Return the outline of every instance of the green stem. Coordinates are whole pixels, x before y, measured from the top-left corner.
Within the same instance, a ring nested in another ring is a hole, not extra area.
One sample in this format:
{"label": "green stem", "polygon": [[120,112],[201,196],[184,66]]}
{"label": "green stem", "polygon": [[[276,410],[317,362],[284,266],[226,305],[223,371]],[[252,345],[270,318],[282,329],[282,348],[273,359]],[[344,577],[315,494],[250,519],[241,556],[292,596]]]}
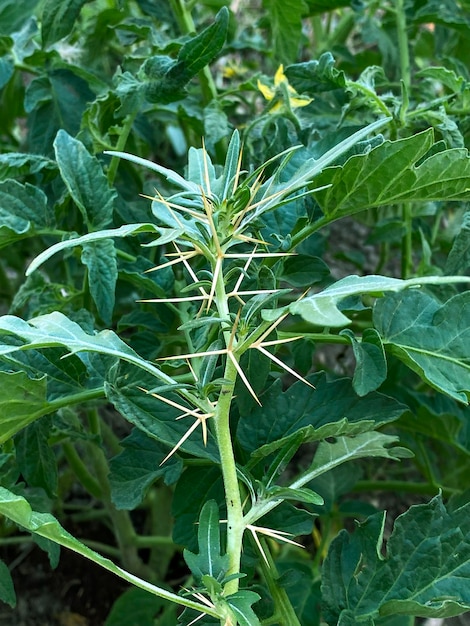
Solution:
{"label": "green stem", "polygon": [[408,93],[411,83],[411,72],[408,37],[407,30],[405,8],[405,4],[404,0],[395,0],[397,37],[398,41],[399,57],[401,79],[405,89]]}
{"label": "green stem", "polygon": [[268,587],[269,592],[274,604],[276,618],[275,623],[285,626],[301,626],[290,601],[285,589],[278,584],[279,574],[266,541],[262,538],[259,539],[262,546],[264,554],[267,560],[267,563],[264,558],[260,558],[260,564],[263,575]]}
{"label": "green stem", "polygon": [[[230,428],[230,411],[237,374],[237,370],[232,360],[227,356],[223,378],[228,382],[221,389],[214,415],[214,425],[221,463],[227,511],[227,553],[229,557],[229,567],[227,576],[239,573],[244,529],[243,511]],[[224,320],[229,319],[228,299],[225,290],[223,271],[220,271],[217,280],[215,294],[215,299],[219,315]],[[227,582],[224,590],[226,595],[237,593],[240,579],[236,578]],[[230,333],[225,331],[224,336],[227,347],[234,348],[235,339],[230,347]]]}
{"label": "green stem", "polygon": [[102,490],[99,483],[91,474],[72,443],[66,441],[62,443],[62,448],[68,463],[78,479],[85,489],[96,499],[101,499],[102,495]]}
{"label": "green stem", "polygon": [[405,279],[409,278],[412,274],[413,265],[412,256],[412,207],[411,203],[404,203],[402,207],[402,218],[405,229],[402,241],[402,249],[401,270],[402,278]]}
{"label": "green stem", "polygon": [[[116,151],[124,151],[125,146],[130,133],[138,111],[134,111],[126,116],[120,134],[119,138],[114,149]],[[109,186],[113,185],[116,175],[118,166],[120,161],[120,157],[113,156],[108,169],[107,175]]]}
{"label": "green stem", "polygon": [[[96,477],[101,487],[102,493],[101,498],[111,520],[123,563],[126,568],[132,572],[135,572],[147,577],[151,577],[151,572],[145,567],[138,554],[135,544],[136,533],[130,518],[128,511],[121,510],[117,510],[113,504],[111,498],[111,490],[108,477],[109,473],[109,467],[104,452],[99,445],[92,442],[88,448],[89,455],[91,460]],[[88,418],[91,433],[95,435],[101,441],[101,427],[100,418],[96,409],[89,411]]]}

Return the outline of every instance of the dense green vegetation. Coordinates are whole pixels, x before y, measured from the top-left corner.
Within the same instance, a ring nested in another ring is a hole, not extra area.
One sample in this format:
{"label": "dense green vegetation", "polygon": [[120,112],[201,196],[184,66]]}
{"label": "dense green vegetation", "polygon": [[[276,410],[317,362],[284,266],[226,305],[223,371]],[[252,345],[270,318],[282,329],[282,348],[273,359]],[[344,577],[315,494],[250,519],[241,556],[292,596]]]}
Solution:
{"label": "dense green vegetation", "polygon": [[[131,583],[110,614],[104,626],[238,625],[243,626],[412,626],[418,617],[450,617],[470,610],[470,521],[469,474],[470,314],[469,267],[470,129],[469,5],[463,1],[334,2],[309,0],[236,1],[0,0],[0,382],[0,543],[36,541],[55,567],[63,545]],[[113,545],[65,531],[77,519],[112,529]],[[0,600],[14,607],[17,599],[7,563],[0,560]],[[169,579],[170,565],[178,570],[182,585]]]}

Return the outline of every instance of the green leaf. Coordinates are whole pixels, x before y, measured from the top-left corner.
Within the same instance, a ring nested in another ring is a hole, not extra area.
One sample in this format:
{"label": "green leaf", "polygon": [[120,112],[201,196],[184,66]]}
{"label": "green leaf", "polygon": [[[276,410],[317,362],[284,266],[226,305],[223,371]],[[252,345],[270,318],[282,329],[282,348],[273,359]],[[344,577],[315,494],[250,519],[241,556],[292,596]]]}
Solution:
{"label": "green leaf", "polygon": [[405,280],[376,275],[361,276],[351,275],[338,281],[317,294],[301,299],[282,309],[263,310],[262,315],[265,320],[274,321],[287,310],[292,314],[299,315],[312,324],[324,327],[339,327],[349,324],[350,320],[339,309],[339,303],[346,298],[352,296],[369,294],[373,296],[381,296],[384,292],[399,291],[412,287],[418,287],[425,284],[443,284],[455,282],[468,282],[467,278],[455,276],[430,276]]}
{"label": "green leaf", "polygon": [[260,599],[260,596],[255,592],[247,590],[241,590],[227,597],[227,602],[237,619],[240,626],[260,626],[260,622],[256,615],[251,607],[255,603]]}
{"label": "green leaf", "polygon": [[106,226],[111,222],[112,218],[114,202],[117,196],[117,192],[109,188],[107,179],[98,160],[90,155],[83,144],[69,135],[65,130],[59,130],[54,143],[57,162],[62,177],[73,200],[80,210],[89,229],[97,230]]}
{"label": "green leaf", "polygon": [[302,18],[307,12],[307,7],[304,0],[264,0],[263,3],[268,11],[269,21],[272,33],[272,48],[276,62],[286,64],[294,61],[298,56],[299,48],[302,37]]}
{"label": "green leaf", "polygon": [[83,264],[87,266],[88,270],[88,278],[90,293],[97,308],[98,313],[100,317],[107,326],[111,325],[115,301],[115,288],[118,275],[116,256],[116,250],[112,239],[104,239],[84,244],[81,259]]}
{"label": "green leaf", "polygon": [[31,17],[39,0],[25,0],[20,3],[15,0],[3,0],[0,4],[0,34],[8,34],[13,33],[21,29],[25,22],[27,20]]}
{"label": "green leaf", "polygon": [[70,34],[78,17],[82,6],[90,0],[64,0],[58,4],[55,0],[47,0],[43,3],[41,20],[42,28],[42,43],[45,48]]}
{"label": "green leaf", "polygon": [[13,241],[33,233],[34,227],[41,228],[49,226],[52,220],[47,205],[47,198],[42,190],[28,183],[24,185],[14,180],[7,180],[0,183],[0,246],[7,245]]}
{"label": "green leaf", "polygon": [[358,433],[368,431],[395,420],[406,410],[405,406],[384,395],[374,392],[363,398],[357,396],[348,379],[340,379],[328,383],[323,372],[307,378],[315,386],[315,390],[300,381],[295,383],[283,393],[280,381],[273,384],[263,396],[263,406],[255,408],[250,413],[241,416],[238,427],[237,436],[242,446],[251,453],[264,456],[286,444],[286,438],[301,432],[303,441],[317,441],[327,437]]}
{"label": "green leaf", "polygon": [[58,252],[71,247],[82,246],[89,243],[111,238],[133,236],[143,233],[158,233],[166,229],[161,229],[153,224],[147,223],[141,223],[137,224],[128,224],[115,229],[108,229],[97,231],[81,236],[59,242],[49,247],[35,258],[31,263],[26,271],[27,277],[52,256]]}
{"label": "green leaf", "polygon": [[223,579],[229,567],[229,554],[221,554],[219,509],[218,505],[213,499],[205,502],[200,514],[198,530],[198,544],[199,552],[196,554],[186,549],[183,554],[185,561],[198,582],[205,574],[219,581]]}
{"label": "green leaf", "polygon": [[332,185],[326,189],[316,192],[314,196],[324,214],[331,220],[354,214],[365,209],[410,201],[420,203],[434,201],[465,200],[470,198],[470,188],[468,181],[470,174],[470,160],[467,150],[457,148],[440,151],[422,160],[433,146],[433,130],[428,130],[413,136],[395,141],[387,141],[367,153],[351,157],[344,165],[325,169],[315,180],[315,185]]}
{"label": "green leaf", "polygon": [[22,176],[43,172],[46,177],[49,172],[55,171],[57,167],[54,161],[43,156],[34,154],[10,152],[10,153],[0,155],[0,180],[12,179],[16,179]]}
{"label": "green leaf", "polygon": [[15,494],[0,486],[0,513],[20,526],[31,532],[35,533],[69,549],[92,561],[133,585],[166,600],[210,615],[217,616],[216,612],[202,604],[193,601],[150,583],[124,570],[109,560],[83,544],[66,531],[52,515],[47,513],[40,513],[33,511],[25,498]]}
{"label": "green leaf", "polygon": [[5,563],[0,559],[0,601],[8,604],[14,609],[16,605],[16,596],[13,583],[9,569]]}
{"label": "green leaf", "polygon": [[168,452],[167,448],[138,428],[134,428],[131,434],[120,443],[123,448],[122,452],[109,461],[110,470],[109,479],[110,483],[112,500],[118,509],[132,510],[141,504],[150,485],[160,477],[164,478],[166,484],[173,484],[178,480],[183,468],[182,460],[174,455],[162,465],[161,464]]}
{"label": "green leaf", "polygon": [[[137,388],[143,384],[141,371],[138,376],[134,374],[134,384],[127,383],[124,387],[120,388],[116,385],[106,384],[105,388],[107,397],[114,405],[117,410],[130,422],[142,430],[149,436],[168,446],[167,453],[181,440],[193,424],[195,418],[188,416],[183,420],[176,419],[184,411],[174,408]],[[201,430],[200,426],[180,445],[180,450],[195,456],[218,462],[218,452],[214,437],[209,430],[207,445],[203,443]],[[187,406],[180,397],[170,394],[163,394],[183,405]],[[147,379],[148,388],[152,387],[152,381]]]}
{"label": "green leaf", "polygon": [[464,273],[470,266],[470,211],[467,210],[464,214],[460,230],[456,236],[449,254],[445,267],[445,274],[454,274],[458,272]]}
{"label": "green leaf", "polygon": [[[175,519],[175,523],[173,531],[173,538],[176,543],[184,546],[193,551],[197,551],[197,544],[195,535],[193,531],[197,524],[202,506],[206,501],[215,500],[222,506],[224,502],[224,488],[220,468],[216,466],[193,466],[190,472],[184,472],[176,485],[172,507],[172,513]],[[193,489],[196,484],[198,489]]]}
{"label": "green leaf", "polygon": [[470,292],[464,292],[455,296],[442,305],[430,295],[413,290],[389,296],[376,303],[373,316],[374,324],[387,349],[401,360],[431,386],[459,401],[467,403],[470,396]]}
{"label": "green leaf", "polygon": [[62,129],[72,135],[79,133],[81,119],[88,103],[93,101],[95,97],[86,80],[74,71],[74,67],[68,64],[65,68],[51,70],[47,76],[43,75],[35,79],[28,85],[25,97],[25,108],[28,113],[28,148],[33,152],[49,156],[53,153],[53,142],[58,130]]}
{"label": "green leaf", "polygon": [[184,86],[200,71],[217,56],[224,44],[227,33],[229,17],[229,10],[224,5],[215,17],[214,23],[199,34],[189,40],[181,47],[176,62],[164,56],[153,57],[146,62],[143,69],[151,79],[156,77],[156,80],[151,80],[146,87],[145,94],[148,101],[163,104],[171,102],[182,98]]}
{"label": "green leaf", "polygon": [[31,378],[24,372],[0,372],[0,386],[2,393],[0,400],[0,443],[4,443],[23,428],[35,420],[51,411],[46,400],[46,377],[35,379]]}
{"label": "green leaf", "polygon": [[155,622],[155,616],[168,604],[159,598],[139,588],[129,588],[115,601],[107,618],[103,626],[154,626]]}
{"label": "green leaf", "polygon": [[353,388],[359,396],[365,396],[370,392],[375,390],[385,381],[387,374],[387,364],[383,345],[380,336],[375,329],[367,329],[363,332],[362,341],[358,341],[355,335],[348,329],[341,331],[340,335],[345,336],[351,343],[356,361],[356,366],[353,379]]}
{"label": "green leaf", "polygon": [[428,504],[413,506],[395,521],[393,532],[387,542],[385,554],[382,555],[384,515],[377,514],[358,526],[354,534],[350,536],[344,529],[332,543],[323,570],[322,593],[326,607],[325,620],[332,626],[343,622],[341,616],[346,612],[353,621],[343,623],[374,623],[379,616],[404,615],[418,615],[422,617],[452,617],[470,609],[470,503],[455,508],[443,506],[441,497],[437,496]]}
{"label": "green leaf", "polygon": [[289,257],[285,260],[281,279],[287,281],[289,285],[296,287],[305,287],[324,280],[329,276],[330,270],[324,261],[318,257],[314,257],[300,254],[292,257]]}
{"label": "green leaf", "polygon": [[51,427],[50,419],[44,418],[30,424],[15,436],[15,445],[17,456],[17,462],[23,476],[30,486],[42,487],[51,498],[57,496],[58,477],[57,460],[54,452],[49,445],[49,438]]}

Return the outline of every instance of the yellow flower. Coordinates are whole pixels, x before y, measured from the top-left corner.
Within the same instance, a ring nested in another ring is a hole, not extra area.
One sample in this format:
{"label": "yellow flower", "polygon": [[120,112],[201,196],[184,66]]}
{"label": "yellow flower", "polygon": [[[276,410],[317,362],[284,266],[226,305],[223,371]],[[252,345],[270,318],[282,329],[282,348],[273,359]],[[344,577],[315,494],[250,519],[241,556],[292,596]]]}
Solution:
{"label": "yellow flower", "polygon": [[277,95],[282,96],[274,103],[269,111],[274,112],[279,111],[285,103],[285,98],[284,96],[287,92],[288,102],[287,104],[290,109],[293,109],[306,106],[311,103],[313,99],[299,94],[296,91],[289,83],[287,78],[284,73],[283,65],[281,64],[277,70],[274,79],[274,88],[258,80],[257,84],[258,88],[266,100],[270,102],[274,100]]}

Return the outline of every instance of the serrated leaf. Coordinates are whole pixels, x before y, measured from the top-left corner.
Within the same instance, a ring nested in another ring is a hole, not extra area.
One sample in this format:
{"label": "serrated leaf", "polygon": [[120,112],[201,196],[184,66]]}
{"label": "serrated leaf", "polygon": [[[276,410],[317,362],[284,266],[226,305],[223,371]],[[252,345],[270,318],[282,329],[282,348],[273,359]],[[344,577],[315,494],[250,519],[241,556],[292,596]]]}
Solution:
{"label": "serrated leaf", "polygon": [[106,226],[111,222],[113,211],[114,202],[117,196],[116,191],[109,188],[107,179],[98,160],[90,154],[82,143],[72,137],[64,130],[59,130],[54,142],[54,148],[59,169],[62,177],[73,200],[80,210],[86,223],[90,230],[97,230]]}
{"label": "serrated leaf", "polygon": [[155,622],[155,616],[161,611],[162,607],[168,606],[161,599],[141,589],[135,588],[130,588],[123,593],[114,603],[104,625],[105,626],[154,626]]}
{"label": "serrated leaf", "polygon": [[469,363],[470,345],[470,292],[464,292],[455,296],[442,305],[430,295],[413,290],[389,296],[376,303],[373,316],[375,327],[379,333],[386,348],[401,360],[431,386],[459,401],[467,403],[470,396],[470,367]]}
{"label": "serrated leaf", "polygon": [[445,274],[454,274],[458,272],[464,273],[470,266],[470,211],[466,211],[463,217],[461,227],[455,238],[446,263],[445,266]]}
{"label": "serrated leaf", "polygon": [[380,337],[375,329],[367,329],[363,332],[362,341],[358,341],[355,335],[348,329],[344,329],[340,334],[346,337],[351,344],[356,361],[356,365],[353,380],[353,388],[359,396],[363,396],[372,391],[374,391],[385,381],[387,374],[387,364],[383,345]]}
{"label": "serrated leaf", "polygon": [[[190,472],[184,472],[176,485],[172,507],[172,513],[175,519],[175,523],[173,531],[173,538],[176,543],[184,546],[193,551],[197,551],[197,543],[194,531],[204,502],[215,499],[222,507],[224,502],[224,492],[222,476],[218,466],[193,466]],[[193,488],[197,483],[197,489]]]}
{"label": "serrated leaf", "polygon": [[[47,75],[36,78],[28,85],[25,98],[25,109],[30,113],[28,117],[28,147],[33,152],[50,156],[53,151],[53,142],[59,129],[64,129],[73,136],[80,131],[80,121],[88,103],[95,99],[95,95],[91,90],[86,80],[74,71],[74,66],[67,64],[66,68],[51,69]],[[33,94],[34,90],[40,93]]]}
{"label": "serrated leaf", "polygon": [[58,3],[54,0],[47,0],[43,3],[41,20],[42,28],[42,38],[43,46],[47,47],[70,34],[82,7],[88,0],[64,0]]}
{"label": "serrated leaf", "polygon": [[[167,451],[175,446],[186,433],[195,420],[191,415],[179,420],[175,419],[181,415],[182,411],[170,406],[137,388],[143,384],[141,371],[138,375],[134,374],[134,385],[128,384],[123,388],[113,384],[105,384],[106,396],[119,412],[130,422],[139,428],[149,436],[168,446]],[[219,458],[217,448],[213,434],[209,431],[206,446],[202,439],[201,429],[199,426],[180,446],[181,450],[197,457],[209,459],[217,463]],[[169,398],[175,400],[184,406],[184,401],[173,394],[165,394]],[[147,378],[147,388],[151,387],[152,381]]]}
{"label": "serrated leaf", "polygon": [[173,380],[148,361],[142,358],[116,335],[113,331],[105,330],[93,335],[87,333],[77,324],[58,311],[53,313],[37,317],[27,322],[17,317],[8,315],[0,318],[0,332],[19,337],[27,343],[21,346],[5,344],[0,344],[0,354],[10,354],[24,349],[64,346],[72,354],[83,351],[95,352],[118,358],[133,364],[169,384],[173,384]]}
{"label": "serrated leaf", "polygon": [[352,536],[343,530],[332,543],[323,570],[322,593],[327,608],[326,615],[328,624],[336,626],[343,612],[357,621],[351,623],[367,623],[381,616],[396,615],[418,615],[422,617],[452,617],[470,609],[470,504],[466,503],[455,509],[445,507],[440,496],[436,496],[430,503],[413,506],[395,521],[393,532],[387,542],[385,556],[381,554],[383,537],[383,514],[377,514],[358,527]]}
{"label": "serrated leaf", "polygon": [[357,397],[348,378],[327,382],[324,372],[307,378],[315,386],[315,390],[300,381],[293,384],[287,391],[283,392],[280,381],[273,384],[263,396],[263,406],[254,408],[250,413],[241,416],[238,427],[237,436],[242,446],[256,456],[260,455],[264,456],[285,445],[287,437],[297,437],[297,433],[302,432],[302,441],[317,441],[326,437],[358,433],[371,430],[396,419],[406,410],[405,406],[384,395],[374,392],[363,398]]}
{"label": "serrated leaf", "polygon": [[295,60],[298,56],[299,47],[302,33],[302,18],[307,12],[307,6],[303,0],[264,0],[263,3],[268,11],[270,25],[272,32],[272,48],[276,62],[286,64]]}
{"label": "serrated leaf", "polygon": [[87,266],[89,278],[88,278],[90,293],[97,308],[98,314],[107,327],[111,325],[115,301],[115,288],[118,275],[116,255],[116,250],[112,239],[102,239],[100,240],[83,244],[83,248],[81,258],[83,264]]}
{"label": "serrated leaf", "polygon": [[69,549],[92,561],[133,585],[171,602],[188,607],[197,611],[217,616],[216,612],[202,604],[193,601],[150,583],[124,570],[108,559],[102,556],[76,539],[61,526],[54,516],[48,513],[39,513],[32,510],[30,505],[24,497],[15,494],[0,486],[0,513],[20,526],[31,532],[35,533]]}
{"label": "serrated leaf", "polygon": [[219,508],[217,503],[213,500],[208,500],[204,505],[200,513],[198,531],[198,546],[199,552],[196,554],[186,549],[184,550],[183,555],[186,562],[196,580],[200,580],[204,574],[219,580],[223,579],[229,567],[229,554],[223,554],[220,542],[220,529]]}
{"label": "serrated leaf", "polygon": [[229,17],[229,10],[224,6],[217,14],[213,23],[199,34],[191,38],[181,47],[176,62],[166,57],[154,57],[152,67],[147,63],[144,69],[152,78],[152,73],[157,73],[157,80],[153,80],[146,85],[145,95],[148,101],[163,104],[175,101],[182,98],[184,94],[183,89],[188,82],[200,71],[217,56],[224,44],[227,33]]}
{"label": "serrated leaf", "polygon": [[467,150],[458,148],[443,150],[420,161],[433,146],[433,133],[431,129],[413,136],[395,141],[387,141],[365,154],[353,156],[344,165],[325,169],[315,180],[315,185],[332,185],[326,189],[313,194],[325,215],[331,220],[350,215],[369,208],[401,203],[407,201],[423,203],[433,201],[465,200],[470,198],[470,186],[468,182],[470,174],[470,160]]}
{"label": "serrated leaf", "polygon": [[173,484],[178,480],[183,468],[182,460],[174,455],[161,465],[169,450],[153,438],[148,436],[138,428],[134,428],[131,434],[120,443],[123,448],[121,453],[111,459],[109,463],[110,471],[109,478],[111,489],[111,497],[117,509],[133,510],[142,502],[149,486],[159,477],[163,477],[166,484]]}
{"label": "serrated leaf", "polygon": [[15,438],[15,446],[17,457],[17,462],[23,476],[30,486],[42,487],[48,495],[52,498],[56,496],[58,483],[58,473],[56,456],[48,441],[51,427],[50,420],[46,417],[36,421],[20,431]]}
{"label": "serrated leaf", "polygon": [[10,152],[10,153],[0,155],[0,179],[2,180],[19,178],[20,176],[36,174],[45,170],[54,171],[57,167],[54,161],[43,156],[34,154]]}
{"label": "serrated leaf", "polygon": [[24,372],[0,372],[0,387],[2,391],[0,399],[0,411],[2,416],[0,420],[0,443],[4,443],[23,428],[35,420],[51,411],[46,398],[46,377],[35,379],[31,378]]}
{"label": "serrated leaf", "polygon": [[347,297],[368,294],[375,296],[380,296],[386,292],[400,291],[412,287],[418,287],[425,284],[443,284],[455,282],[468,282],[467,278],[456,276],[429,276],[405,280],[377,275],[360,276],[352,275],[338,281],[317,294],[301,299],[282,309],[263,310],[262,317],[268,321],[273,321],[287,311],[299,315],[312,324],[324,327],[341,327],[350,323],[349,318],[341,312],[338,305]]}
{"label": "serrated leaf", "polygon": [[28,183],[24,185],[14,180],[7,180],[0,183],[0,246],[7,245],[13,241],[33,233],[34,227],[39,228],[50,226],[51,218],[47,206],[47,198],[42,190]]}
{"label": "serrated leaf", "polygon": [[260,596],[255,592],[247,590],[241,590],[236,593],[226,597],[227,602],[237,619],[240,626],[260,626],[260,622],[258,618],[251,607],[255,603],[260,599]]}
{"label": "serrated leaf", "polygon": [[0,559],[0,601],[9,604],[13,609],[16,605],[16,594],[14,588],[13,581],[9,569],[5,563]]}

